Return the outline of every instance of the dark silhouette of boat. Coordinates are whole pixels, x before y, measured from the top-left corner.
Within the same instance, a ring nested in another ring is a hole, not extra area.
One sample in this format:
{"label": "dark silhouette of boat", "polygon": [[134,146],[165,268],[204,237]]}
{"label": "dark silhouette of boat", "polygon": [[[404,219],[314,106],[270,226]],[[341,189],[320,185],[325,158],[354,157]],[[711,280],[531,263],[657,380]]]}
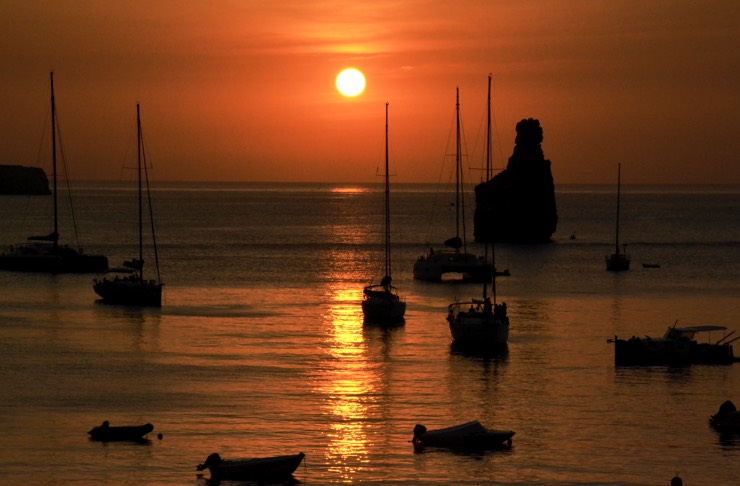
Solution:
{"label": "dark silhouette of boat", "polygon": [[476,451],[497,449],[510,446],[515,432],[508,430],[500,430],[486,429],[478,420],[440,429],[428,430],[424,425],[418,424],[414,427],[412,442],[416,451],[431,447],[458,450],[472,450]]}
{"label": "dark silhouette of boat", "polygon": [[[102,298],[102,302],[108,304],[161,307],[162,285],[160,276],[158,258],[148,177],[143,141],[140,117],[140,107],[137,103],[137,137],[138,203],[138,232],[139,254],[137,258],[122,263],[128,274],[124,276],[108,277],[93,280],[93,289]],[[143,219],[142,174],[143,172],[150,214],[152,241],[157,279],[145,279],[143,270],[144,266],[143,251]]]}
{"label": "dark silhouette of boat", "polygon": [[28,237],[27,242],[12,246],[5,252],[0,255],[0,269],[10,271],[46,273],[56,274],[65,273],[92,273],[105,272],[108,268],[108,260],[106,256],[85,254],[80,247],[74,248],[68,245],[59,245],[58,202],[57,152],[56,143],[57,131],[53,71],[50,75],[51,99],[51,116],[53,207],[53,231],[46,235]]}
{"label": "dark silhouette of boat", "polygon": [[[482,292],[482,298],[464,302],[457,301],[449,305],[447,319],[454,342],[463,346],[491,349],[501,348],[507,345],[509,330],[509,322],[506,303],[497,304],[496,299],[496,271],[483,281]],[[490,83],[492,78],[489,76],[487,158],[490,162],[491,150]],[[488,262],[488,248],[490,243],[492,250],[492,267],[495,268],[495,246],[492,241],[496,238],[489,238],[485,244],[484,262]],[[490,280],[493,300],[488,296],[488,284]],[[491,166],[488,162],[487,168]]]}
{"label": "dark silhouette of boat", "polygon": [[[727,328],[723,326],[709,325],[678,327],[674,325],[669,327],[662,338],[652,338],[648,336],[642,338],[634,336],[628,339],[620,339],[616,337],[607,341],[614,343],[615,347],[615,365],[619,366],[642,365],[678,365],[701,364],[730,364],[735,361],[732,344],[737,338],[729,339],[735,331],[726,334]],[[711,332],[723,332],[722,338],[715,342],[709,341]],[[696,335],[707,333],[707,342],[699,342],[695,339]]]}
{"label": "dark silhouette of boat", "polygon": [[740,434],[740,412],[738,412],[733,402],[729,400],[722,403],[717,413],[709,417],[709,425],[722,434]]}
{"label": "dark silhouette of boat", "polygon": [[269,480],[285,479],[290,477],[304,459],[305,454],[301,452],[297,454],[261,458],[243,459],[234,459],[228,460],[222,459],[218,453],[210,454],[205,462],[195,467],[198,472],[209,468],[211,481],[230,480],[238,481]]}
{"label": "dark silhouette of boat", "polygon": [[380,284],[366,286],[363,291],[364,298],[361,304],[365,321],[378,324],[391,325],[403,323],[406,307],[406,303],[400,297],[396,288],[392,285],[391,268],[390,210],[389,162],[388,145],[388,103],[386,103],[385,146],[385,200],[384,204],[385,210],[384,228],[385,266],[385,275],[381,280]]}
{"label": "dark silhouette of boat", "polygon": [[[441,281],[443,275],[449,273],[456,273],[461,274],[464,281],[473,282],[483,282],[489,280],[493,272],[493,268],[488,262],[476,255],[467,252],[467,246],[464,228],[464,206],[462,200],[462,180],[461,141],[459,107],[459,87],[456,91],[456,131],[455,200],[456,234],[444,242],[445,249],[439,250],[429,249],[428,253],[419,257],[413,267],[413,274],[415,279],[431,281]],[[461,222],[463,227],[461,232]]]}
{"label": "dark silhouette of boat", "polygon": [[621,181],[621,162],[618,166],[617,202],[616,222],[615,241],[615,251],[613,254],[606,256],[606,269],[609,271],[614,271],[616,272],[629,270],[630,263],[630,259],[626,251],[626,245],[623,245],[624,249],[620,251],[619,237],[620,217],[620,203]]}
{"label": "dark silhouette of boat", "polygon": [[140,425],[124,426],[110,426],[109,421],[104,421],[101,425],[93,427],[88,433],[92,440],[107,442],[110,441],[142,441],[147,434],[153,431],[154,426],[150,423]]}

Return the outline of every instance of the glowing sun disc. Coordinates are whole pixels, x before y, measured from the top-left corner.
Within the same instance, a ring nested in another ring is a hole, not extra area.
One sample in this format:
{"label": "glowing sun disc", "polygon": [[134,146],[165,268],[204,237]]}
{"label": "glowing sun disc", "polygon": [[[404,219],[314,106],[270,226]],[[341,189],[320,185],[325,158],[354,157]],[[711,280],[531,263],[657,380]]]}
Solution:
{"label": "glowing sun disc", "polygon": [[336,78],[336,87],[341,94],[348,97],[353,97],[362,93],[365,87],[365,76],[358,70],[351,67],[340,72]]}

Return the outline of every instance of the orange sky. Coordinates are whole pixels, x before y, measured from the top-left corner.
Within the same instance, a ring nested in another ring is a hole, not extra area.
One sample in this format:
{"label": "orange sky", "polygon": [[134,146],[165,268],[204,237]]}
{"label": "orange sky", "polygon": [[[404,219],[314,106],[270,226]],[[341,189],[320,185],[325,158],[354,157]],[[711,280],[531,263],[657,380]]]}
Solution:
{"label": "orange sky", "polygon": [[[438,182],[454,117],[455,86],[460,86],[461,110],[471,167],[480,165],[488,72],[493,74],[493,111],[496,123],[494,164],[502,167],[512,152],[516,123],[523,118],[539,118],[544,130],[543,150],[552,163],[556,183],[614,183],[617,162],[621,162],[624,183],[740,183],[740,3],[727,0],[682,1],[668,0],[462,0],[376,0],[370,3],[339,0],[226,1],[150,0],[145,2],[82,0],[55,2],[0,0],[0,164],[45,165],[36,159],[48,109],[49,70],[54,70],[57,106],[67,162],[74,179],[119,179],[126,154],[134,150],[135,103],[140,100],[148,154],[155,167],[152,177],[157,180],[372,182],[383,157],[384,103],[390,101],[390,145],[395,182]],[[349,65],[363,70],[368,82],[364,94],[351,99],[340,96],[333,83],[339,70]]]}

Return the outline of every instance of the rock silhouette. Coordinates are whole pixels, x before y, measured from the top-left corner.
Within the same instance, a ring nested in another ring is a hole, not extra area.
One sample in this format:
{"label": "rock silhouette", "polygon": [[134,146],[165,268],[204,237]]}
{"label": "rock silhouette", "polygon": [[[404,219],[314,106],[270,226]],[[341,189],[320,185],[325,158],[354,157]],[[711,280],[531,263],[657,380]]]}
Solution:
{"label": "rock silhouette", "polygon": [[49,187],[49,181],[43,169],[36,167],[26,167],[15,165],[0,165],[0,195],[47,195],[51,194]]}
{"label": "rock silhouette", "polygon": [[476,206],[474,218],[474,234],[476,241],[486,242],[531,243],[547,243],[556,229],[558,219],[550,161],[545,159],[541,145],[543,138],[543,132],[538,119],[522,119],[516,126],[517,133],[513,153],[509,159],[506,169],[487,181],[481,183],[475,187]]}

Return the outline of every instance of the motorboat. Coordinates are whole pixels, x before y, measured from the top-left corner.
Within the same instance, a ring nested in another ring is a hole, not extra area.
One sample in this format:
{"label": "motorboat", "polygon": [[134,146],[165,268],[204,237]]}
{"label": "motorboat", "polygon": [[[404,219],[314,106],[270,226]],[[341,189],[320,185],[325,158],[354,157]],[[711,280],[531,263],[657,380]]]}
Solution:
{"label": "motorboat", "polygon": [[[735,361],[732,344],[738,337],[730,339],[735,331],[728,333],[726,326],[710,325],[701,325],[678,327],[674,324],[668,328],[662,338],[640,337],[634,336],[628,339],[621,339],[616,336],[608,341],[615,344],[615,365],[619,366],[638,365],[677,365],[700,364],[730,364]],[[711,332],[723,334],[719,340],[711,342]],[[706,341],[700,342],[696,339],[697,334],[706,336]]]}
{"label": "motorboat", "polygon": [[457,425],[429,431],[424,425],[418,424],[414,427],[412,443],[417,451],[429,447],[463,450],[486,450],[510,447],[515,432],[508,430],[499,430],[487,429],[478,421],[472,421]]}
{"label": "motorboat", "polygon": [[222,459],[218,453],[213,453],[208,456],[205,462],[196,467],[197,472],[209,469],[212,481],[227,480],[243,481],[286,478],[290,477],[304,459],[305,454],[301,452],[299,454],[247,459]]}

